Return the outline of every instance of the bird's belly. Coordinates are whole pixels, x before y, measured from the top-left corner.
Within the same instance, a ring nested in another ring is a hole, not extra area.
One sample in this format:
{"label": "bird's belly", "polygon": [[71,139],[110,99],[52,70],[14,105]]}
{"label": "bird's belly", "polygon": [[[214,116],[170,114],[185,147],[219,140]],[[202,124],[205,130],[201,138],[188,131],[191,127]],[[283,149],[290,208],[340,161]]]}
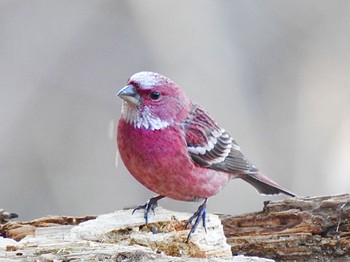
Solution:
{"label": "bird's belly", "polygon": [[142,129],[136,129],[125,123],[119,123],[117,140],[121,158],[129,171],[139,182],[152,191],[165,196],[178,200],[189,201],[193,201],[209,197],[215,194],[226,185],[230,178],[228,174],[199,166],[192,161],[187,151],[187,146],[178,127],[169,127],[160,131],[156,130],[154,131]]}

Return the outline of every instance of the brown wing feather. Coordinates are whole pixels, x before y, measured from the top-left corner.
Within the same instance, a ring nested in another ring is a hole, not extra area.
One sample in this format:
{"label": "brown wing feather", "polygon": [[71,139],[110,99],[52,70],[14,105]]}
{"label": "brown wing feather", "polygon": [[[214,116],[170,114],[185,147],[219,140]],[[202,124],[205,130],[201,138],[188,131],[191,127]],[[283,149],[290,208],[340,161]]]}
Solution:
{"label": "brown wing feather", "polygon": [[241,151],[239,146],[225,130],[220,128],[214,120],[202,109],[198,106],[194,105],[188,118],[184,123],[184,128],[186,136],[186,140],[191,158],[199,165],[222,171],[233,173],[249,173],[258,171],[256,167],[245,158]]}
{"label": "brown wing feather", "polygon": [[296,196],[261,173],[259,171],[242,153],[239,146],[225,130],[220,128],[214,120],[202,109],[194,104],[188,118],[183,123],[183,127],[185,134],[189,153],[193,161],[197,164],[204,167],[226,172],[231,174],[234,176],[238,176],[256,188],[261,194],[274,194],[283,193],[290,196]]}

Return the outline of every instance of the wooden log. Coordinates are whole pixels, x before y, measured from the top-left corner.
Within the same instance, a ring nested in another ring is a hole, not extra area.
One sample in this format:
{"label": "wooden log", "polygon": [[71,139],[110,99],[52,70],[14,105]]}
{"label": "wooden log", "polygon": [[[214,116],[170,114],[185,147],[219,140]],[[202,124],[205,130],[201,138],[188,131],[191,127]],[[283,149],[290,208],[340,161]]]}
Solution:
{"label": "wooden log", "polygon": [[327,261],[337,259],[344,261],[350,260],[350,194],[341,194],[343,195],[299,198],[289,198],[282,201],[266,202],[262,211],[238,216],[232,216],[222,215],[221,218],[228,243],[231,246],[233,255],[241,254],[255,256],[259,256],[284,261]]}
{"label": "wooden log", "polygon": [[43,218],[27,222],[9,222],[0,226],[4,237],[0,239],[0,261],[48,261],[69,261],[73,260],[86,261],[147,261],[152,260],[163,261],[272,261],[266,259],[239,257],[232,258],[231,248],[226,242],[221,222],[217,215],[207,214],[207,234],[201,226],[191,237],[189,243],[185,243],[189,229],[184,226],[191,214],[168,211],[159,207],[156,211],[156,216],[150,215],[149,224],[145,225],[142,211],[132,215],[132,210],[122,210],[111,214],[107,214],[96,217],[92,216],[75,218],[55,216]]}
{"label": "wooden log", "polygon": [[[134,261],[142,260],[171,261],[272,261],[268,258],[280,261],[345,261],[350,260],[350,194],[343,195],[299,198],[289,198],[282,201],[266,202],[262,211],[238,216],[220,215],[221,222],[216,215],[208,214],[207,219],[207,234],[200,225],[196,232],[191,236],[190,243],[185,243],[188,231],[185,225],[191,214],[173,212],[157,207],[155,216],[150,215],[149,224],[145,226],[142,212],[137,212],[131,216],[131,210],[123,210],[101,216],[71,217],[62,216],[46,217],[27,222],[10,221],[0,225],[0,261],[66,261],[75,260],[94,261],[98,260],[109,261],[121,261],[125,260]],[[253,258],[248,256],[258,256]]]}

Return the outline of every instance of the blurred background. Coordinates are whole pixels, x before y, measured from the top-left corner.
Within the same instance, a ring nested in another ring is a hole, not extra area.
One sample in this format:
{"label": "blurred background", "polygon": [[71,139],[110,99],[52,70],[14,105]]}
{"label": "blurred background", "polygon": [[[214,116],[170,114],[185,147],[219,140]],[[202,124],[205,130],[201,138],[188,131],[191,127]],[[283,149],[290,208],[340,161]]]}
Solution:
{"label": "blurred background", "polygon": [[[207,0],[93,1],[89,0],[35,1],[1,0],[0,7],[0,207],[19,214],[21,220],[32,219],[51,214],[64,215],[102,214],[143,203],[154,194],[143,187],[128,173],[120,159],[116,167],[115,126],[120,116],[121,102],[115,95],[133,73],[144,70],[156,71],[169,77],[180,85],[191,98],[206,109],[238,142],[248,158],[270,177],[300,196],[310,196],[350,192],[350,1],[309,1]],[[221,193],[209,200],[209,212],[236,214],[260,210],[264,201],[278,198],[261,196],[249,184],[234,179]],[[167,199],[160,202],[163,207],[179,211],[196,211],[198,203],[177,202]]]}

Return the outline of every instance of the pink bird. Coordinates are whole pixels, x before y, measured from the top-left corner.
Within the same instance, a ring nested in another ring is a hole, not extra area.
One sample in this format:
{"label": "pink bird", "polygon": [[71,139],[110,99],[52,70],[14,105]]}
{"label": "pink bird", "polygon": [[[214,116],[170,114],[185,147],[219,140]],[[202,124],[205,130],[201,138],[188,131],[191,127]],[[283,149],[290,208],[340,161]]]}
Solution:
{"label": "pink bird", "polygon": [[291,196],[296,196],[261,173],[242,153],[241,149],[228,133],[215,122],[204,109],[191,101],[176,83],[166,77],[154,72],[139,72],[130,77],[125,87],[120,90],[117,94],[123,101],[121,117],[118,124],[117,137],[117,143],[121,158],[128,170],[140,183],[158,195],[149,199],[146,203],[135,208],[133,212],[143,208],[146,225],[148,221],[148,214],[150,210],[154,211],[158,201],[162,198],[167,197],[182,201],[204,201],[190,218],[187,225],[195,221],[188,235],[187,241],[202,219],[203,228],[206,228],[205,219],[206,215],[207,199],[216,194],[233,178],[240,178],[254,186],[260,194],[277,194],[281,193]]}

